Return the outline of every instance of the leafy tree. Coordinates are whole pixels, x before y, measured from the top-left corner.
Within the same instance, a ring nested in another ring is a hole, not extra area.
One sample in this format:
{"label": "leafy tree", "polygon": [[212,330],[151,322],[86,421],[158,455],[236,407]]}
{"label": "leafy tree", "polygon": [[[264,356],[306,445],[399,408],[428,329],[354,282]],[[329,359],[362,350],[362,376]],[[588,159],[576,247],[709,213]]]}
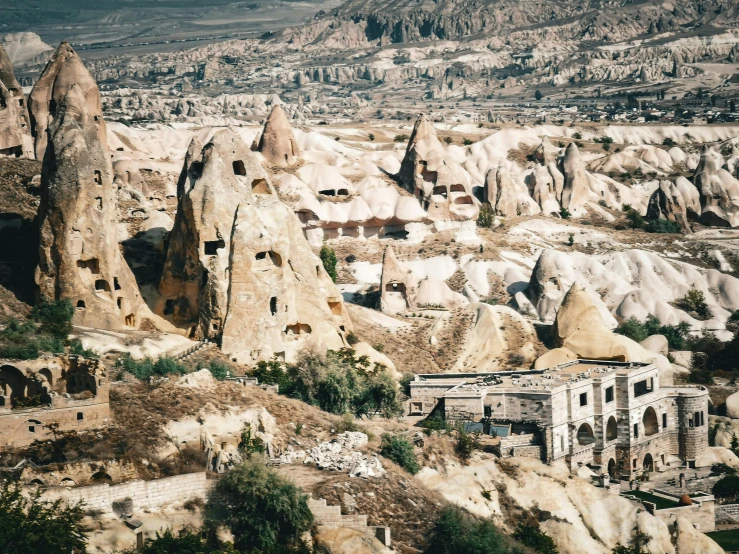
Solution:
{"label": "leafy tree", "polygon": [[263,440],[256,436],[252,436],[252,429],[251,424],[247,422],[242,429],[241,434],[241,438],[238,447],[240,451],[244,453],[248,457],[250,457],[254,454],[263,454],[265,450]]}
{"label": "leafy tree", "polygon": [[452,144],[453,140],[451,137],[447,136],[443,138],[443,141],[448,145]]}
{"label": "leafy tree", "polygon": [[535,92],[535,98],[538,102],[539,101],[541,100],[543,96],[540,90],[538,88]]}
{"label": "leafy tree", "polygon": [[136,360],[132,358],[130,354],[126,353],[124,357],[118,360],[117,367],[124,371],[130,373],[140,380],[148,379],[153,376],[165,376],[172,373],[181,375],[187,372],[187,368],[170,357],[164,357],[153,360],[150,358],[145,358],[141,360]]}
{"label": "leafy tree", "polygon": [[401,135],[396,135],[394,139],[394,142],[399,143],[407,142],[409,138],[409,136],[404,134],[399,134]]}
{"label": "leafy tree", "polygon": [[582,139],[582,135],[580,132],[576,132],[571,136],[576,140],[580,140]]}
{"label": "leafy tree", "polygon": [[230,370],[228,366],[222,362],[216,360],[212,360],[209,365],[209,370],[215,379],[219,380],[223,380],[230,375]]}
{"label": "leafy tree", "polygon": [[321,249],[319,256],[324,268],[335,284],[337,277],[336,267],[337,265],[337,258],[334,250],[327,245],[324,244]]}
{"label": "leafy tree", "polygon": [[612,554],[649,554],[650,551],[647,548],[648,543],[651,541],[651,537],[647,534],[643,532],[636,526],[635,526],[632,532],[632,536],[629,543],[629,546],[624,546],[619,543],[612,550]]}
{"label": "leafy tree", "polygon": [[568,209],[562,207],[560,211],[560,214],[561,218],[566,220],[570,219],[571,215]]}
{"label": "leafy tree", "polygon": [[89,530],[82,523],[85,514],[81,504],[69,506],[58,500],[52,502],[40,499],[41,492],[37,491],[29,496],[24,496],[20,484],[4,481],[0,487],[0,552],[19,554],[69,554],[75,551],[84,551],[87,541],[86,534]]}
{"label": "leafy tree", "polygon": [[503,536],[489,519],[478,519],[465,512],[461,508],[454,506],[447,506],[442,510],[431,531],[428,543],[423,553],[428,554],[512,554],[521,550],[512,546],[510,539]]}
{"label": "leafy tree", "polygon": [[705,296],[703,292],[694,288],[688,291],[682,301],[690,309],[697,313],[699,317],[706,319],[712,317],[712,315],[705,300]]}
{"label": "leafy tree", "polygon": [[519,526],[513,534],[513,536],[518,542],[527,547],[540,554],[558,554],[558,550],[552,538],[540,530],[537,526],[524,524]]}
{"label": "leafy tree", "polygon": [[375,135],[371,133],[368,135],[368,139],[372,142],[374,142],[376,137],[375,136]]}
{"label": "leafy tree", "polygon": [[670,147],[677,145],[673,138],[667,137],[663,140],[662,144],[665,146]]}
{"label": "leafy tree", "polygon": [[74,308],[70,300],[66,299],[49,302],[43,302],[35,307],[31,315],[32,319],[40,323],[40,331],[59,339],[66,340],[68,336],[72,331],[72,320],[74,313]]}
{"label": "leafy tree", "polygon": [[415,475],[420,469],[420,468],[413,449],[413,445],[406,439],[397,435],[383,434],[381,438],[381,443],[380,454],[386,458],[392,461],[410,473]]}
{"label": "leafy tree", "polygon": [[491,228],[494,221],[495,214],[490,204],[486,202],[482,206],[479,212],[477,222],[477,226],[483,228]]}
{"label": "leafy tree", "polygon": [[262,461],[252,459],[235,467],[219,480],[210,495],[204,511],[205,523],[212,535],[220,525],[227,527],[233,535],[235,548],[245,553],[273,553],[290,551],[301,548],[301,535],[312,527],[313,517],[307,502],[308,498],[297,486],[266,467]]}
{"label": "leafy tree", "polygon": [[350,346],[354,346],[355,345],[359,342],[359,338],[352,332],[350,332],[346,337],[347,342]]}
{"label": "leafy tree", "polygon": [[634,209],[630,209],[626,212],[626,216],[629,221],[629,226],[633,229],[646,229],[647,224],[642,216]]}
{"label": "leafy tree", "polygon": [[712,494],[717,498],[724,500],[732,500],[739,497],[739,476],[735,475],[726,475],[719,480],[712,488]]}
{"label": "leafy tree", "polygon": [[476,433],[471,433],[466,430],[463,425],[459,425],[457,429],[457,441],[455,445],[455,451],[462,461],[466,462],[470,459],[473,452],[481,448],[479,437]]}

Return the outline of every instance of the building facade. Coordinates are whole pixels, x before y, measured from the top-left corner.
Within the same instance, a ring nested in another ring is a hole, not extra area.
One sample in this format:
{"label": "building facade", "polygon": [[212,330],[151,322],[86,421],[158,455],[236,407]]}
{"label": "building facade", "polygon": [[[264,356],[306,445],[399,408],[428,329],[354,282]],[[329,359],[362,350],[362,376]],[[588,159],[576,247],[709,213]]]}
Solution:
{"label": "building facade", "polygon": [[547,370],[474,374],[450,374],[418,375],[411,385],[410,415],[428,415],[435,410],[442,411],[447,420],[483,421],[499,437],[501,456],[536,456],[547,462],[564,459],[571,467],[585,464],[598,467],[612,476],[632,476],[637,472],[658,470],[674,465],[693,462],[701,450],[708,447],[708,391],[702,386],[660,386],[658,367],[652,364],[585,360],[576,360]]}
{"label": "building facade", "polygon": [[72,355],[68,356],[46,357],[28,361],[0,360],[0,448],[22,447],[30,444],[35,440],[44,440],[52,437],[51,430],[66,431],[78,431],[94,429],[108,424],[110,420],[109,397],[109,384],[103,363],[97,360]]}

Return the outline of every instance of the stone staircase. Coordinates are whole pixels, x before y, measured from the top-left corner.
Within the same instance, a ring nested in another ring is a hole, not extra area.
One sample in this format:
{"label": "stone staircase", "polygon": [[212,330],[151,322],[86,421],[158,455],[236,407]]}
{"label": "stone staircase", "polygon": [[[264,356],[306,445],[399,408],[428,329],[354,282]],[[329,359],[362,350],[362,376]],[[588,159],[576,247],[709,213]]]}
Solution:
{"label": "stone staircase", "polygon": [[183,351],[171,356],[176,361],[184,360],[188,358],[203,349],[212,347],[216,343],[201,341],[195,345]]}
{"label": "stone staircase", "polygon": [[342,515],[340,506],[327,505],[325,498],[316,500],[311,498],[308,502],[309,507],[314,517],[316,525],[330,527],[341,527],[348,528],[362,532],[369,536],[377,539],[386,547],[390,547],[390,527],[367,526],[367,515]]}

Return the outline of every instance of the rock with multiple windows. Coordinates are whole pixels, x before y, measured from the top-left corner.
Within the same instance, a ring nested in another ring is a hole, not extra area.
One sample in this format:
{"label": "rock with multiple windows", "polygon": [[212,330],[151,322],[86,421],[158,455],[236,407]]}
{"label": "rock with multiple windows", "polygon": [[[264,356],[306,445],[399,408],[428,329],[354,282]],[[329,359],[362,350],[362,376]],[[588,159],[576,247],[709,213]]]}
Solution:
{"label": "rock with multiple windows", "polygon": [[498,449],[501,456],[523,456],[536,457],[548,462],[563,459],[573,468],[584,464],[599,468],[613,477],[629,477],[643,471],[657,471],[686,462],[690,465],[708,444],[707,412],[709,392],[702,386],[660,386],[658,369],[654,364],[587,360],[576,360],[545,370],[494,373],[418,375],[411,385],[410,414],[428,415],[435,410],[442,410],[446,419],[482,422],[486,432],[500,437]]}

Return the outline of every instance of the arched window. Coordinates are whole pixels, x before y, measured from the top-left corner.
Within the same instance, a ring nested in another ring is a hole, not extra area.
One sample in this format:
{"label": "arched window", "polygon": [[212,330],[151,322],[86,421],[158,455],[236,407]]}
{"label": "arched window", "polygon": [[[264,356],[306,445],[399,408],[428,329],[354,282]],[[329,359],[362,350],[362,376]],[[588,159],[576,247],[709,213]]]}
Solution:
{"label": "arched window", "polygon": [[593,430],[591,426],[587,423],[583,423],[578,429],[577,434],[577,440],[579,445],[584,446],[589,445],[594,443],[595,441]]}
{"label": "arched window", "polygon": [[650,436],[655,434],[659,432],[659,427],[658,420],[656,412],[653,407],[650,406],[645,410],[642,421],[643,423],[645,436]]}
{"label": "arched window", "polygon": [[615,417],[611,416],[608,420],[606,428],[606,442],[614,441],[618,436],[618,430],[617,423]]}

